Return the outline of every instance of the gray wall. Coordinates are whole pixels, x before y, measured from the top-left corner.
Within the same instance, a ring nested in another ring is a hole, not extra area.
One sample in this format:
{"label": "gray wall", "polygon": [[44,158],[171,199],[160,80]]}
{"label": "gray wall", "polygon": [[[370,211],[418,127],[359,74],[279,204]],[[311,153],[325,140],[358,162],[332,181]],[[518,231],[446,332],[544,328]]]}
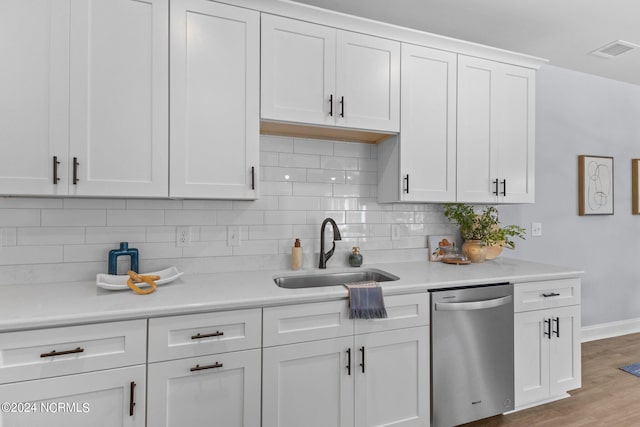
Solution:
{"label": "gray wall", "polygon": [[[633,85],[550,66],[543,66],[537,75],[536,178],[536,204],[530,205],[500,207],[500,219],[503,224],[518,224],[530,229],[532,221],[543,223],[542,237],[527,237],[526,241],[518,243],[517,251],[507,251],[507,256],[573,267],[584,271],[582,293],[582,325],[587,326],[623,320],[640,318],[640,216],[631,214],[631,158],[640,158],[640,86]],[[600,216],[578,216],[578,182],[577,159],[580,154],[614,156],[614,215]]]}

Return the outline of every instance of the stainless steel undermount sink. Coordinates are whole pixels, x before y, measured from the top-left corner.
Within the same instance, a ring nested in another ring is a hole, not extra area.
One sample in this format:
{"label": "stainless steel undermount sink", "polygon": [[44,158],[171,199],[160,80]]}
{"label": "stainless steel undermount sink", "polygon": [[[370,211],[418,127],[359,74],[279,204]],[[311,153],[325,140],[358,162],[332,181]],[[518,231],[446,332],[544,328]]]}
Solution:
{"label": "stainless steel undermount sink", "polygon": [[279,276],[274,278],[276,285],[283,288],[292,289],[331,286],[339,286],[347,283],[367,281],[385,282],[399,280],[399,277],[384,271],[376,269],[363,269],[357,271],[335,272],[306,275]]}

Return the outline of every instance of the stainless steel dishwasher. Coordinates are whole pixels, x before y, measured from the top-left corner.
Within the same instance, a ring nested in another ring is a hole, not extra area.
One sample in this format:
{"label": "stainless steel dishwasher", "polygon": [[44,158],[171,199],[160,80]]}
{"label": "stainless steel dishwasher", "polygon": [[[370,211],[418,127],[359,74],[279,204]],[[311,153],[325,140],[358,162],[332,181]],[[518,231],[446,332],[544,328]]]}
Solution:
{"label": "stainless steel dishwasher", "polygon": [[514,329],[513,284],[498,284],[431,290],[431,329],[432,427],[449,427],[506,412],[514,409]]}

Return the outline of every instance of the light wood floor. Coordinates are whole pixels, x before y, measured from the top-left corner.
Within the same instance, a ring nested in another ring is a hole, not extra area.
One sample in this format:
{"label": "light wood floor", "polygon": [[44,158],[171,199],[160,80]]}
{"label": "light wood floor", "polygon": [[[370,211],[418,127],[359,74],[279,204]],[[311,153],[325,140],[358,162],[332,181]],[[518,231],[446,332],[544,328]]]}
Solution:
{"label": "light wood floor", "polygon": [[546,427],[603,426],[611,427],[640,426],[640,378],[620,370],[622,366],[640,362],[640,334],[630,334],[624,336],[582,343],[582,388],[570,392],[571,397],[544,405],[506,415],[497,416],[465,425],[465,427],[478,426],[542,426]]}

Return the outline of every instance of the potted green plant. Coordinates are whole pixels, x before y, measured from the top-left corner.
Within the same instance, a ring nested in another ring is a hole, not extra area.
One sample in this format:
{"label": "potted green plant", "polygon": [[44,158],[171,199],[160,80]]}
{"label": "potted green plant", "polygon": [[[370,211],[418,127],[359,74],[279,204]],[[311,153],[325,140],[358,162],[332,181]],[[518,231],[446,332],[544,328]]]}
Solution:
{"label": "potted green plant", "polygon": [[462,248],[463,253],[473,262],[482,262],[486,259],[487,247],[495,246],[502,247],[514,248],[515,244],[511,238],[517,237],[523,239],[526,231],[523,227],[513,225],[501,226],[499,222],[498,213],[497,209],[493,206],[485,206],[482,211],[476,212],[473,206],[462,203],[448,203],[444,205],[444,213],[445,217],[458,226],[461,234],[465,242]]}

